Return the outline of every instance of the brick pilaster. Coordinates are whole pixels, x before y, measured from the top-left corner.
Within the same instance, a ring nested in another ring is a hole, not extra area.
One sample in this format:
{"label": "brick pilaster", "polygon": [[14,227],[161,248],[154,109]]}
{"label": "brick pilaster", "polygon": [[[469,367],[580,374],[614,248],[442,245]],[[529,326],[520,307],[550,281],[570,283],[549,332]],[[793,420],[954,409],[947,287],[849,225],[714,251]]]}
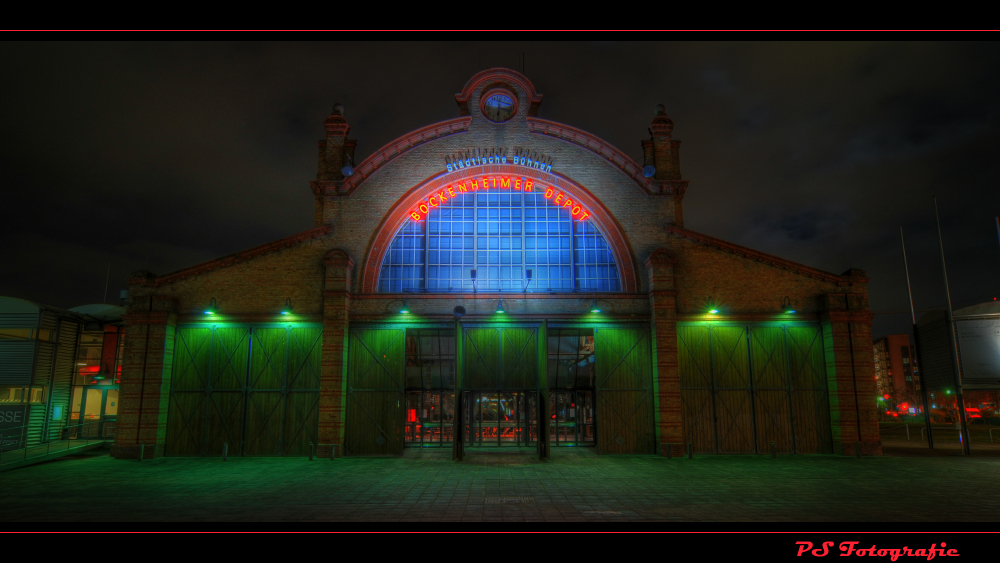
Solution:
{"label": "brick pilaster", "polygon": [[134,459],[138,457],[139,445],[144,446],[143,455],[146,460],[164,455],[166,428],[177,318],[174,299],[155,296],[134,297],[124,318],[125,346],[121,377],[115,440],[111,455],[121,459]]}
{"label": "brick pilaster", "polygon": [[321,369],[319,426],[319,442],[324,445],[319,448],[318,456],[329,457],[331,444],[337,445],[337,455],[343,455],[345,414],[344,380],[345,376],[346,340],[348,333],[350,300],[351,278],[354,262],[344,251],[334,249],[328,252],[324,258],[326,273],[324,293],[322,361]]}
{"label": "brick pilaster", "polygon": [[656,369],[657,387],[656,406],[659,419],[659,451],[665,455],[666,444],[670,444],[672,455],[683,456],[683,441],[682,414],[678,363],[676,294],[674,282],[674,267],[677,259],[669,252],[663,248],[653,252],[646,263],[650,286],[650,306],[652,314],[656,355]]}
{"label": "brick pilaster", "polygon": [[866,293],[844,293],[825,295],[821,317],[829,394],[829,401],[834,454],[856,455],[856,443],[860,441],[862,455],[882,455],[875,398],[874,362],[871,341],[871,323],[873,315],[869,308]]}

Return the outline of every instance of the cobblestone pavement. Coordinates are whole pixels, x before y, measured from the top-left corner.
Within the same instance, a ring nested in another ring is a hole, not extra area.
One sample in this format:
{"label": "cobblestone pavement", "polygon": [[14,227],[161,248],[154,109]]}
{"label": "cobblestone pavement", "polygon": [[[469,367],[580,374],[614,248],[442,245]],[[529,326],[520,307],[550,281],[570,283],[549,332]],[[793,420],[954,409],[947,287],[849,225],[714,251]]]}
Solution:
{"label": "cobblestone pavement", "polygon": [[465,462],[451,462],[450,451],[408,450],[402,458],[342,458],[334,461],[279,458],[233,458],[229,459],[169,458],[139,462],[113,459],[104,451],[0,473],[0,521],[654,521],[995,521],[1000,519],[1000,456],[984,450],[970,458],[943,449],[931,456],[914,443],[886,442],[887,456],[861,458],[830,456],[737,456],[696,455],[693,460],[647,456],[600,456],[590,449],[557,449],[549,462],[540,462],[527,450],[470,451]]}

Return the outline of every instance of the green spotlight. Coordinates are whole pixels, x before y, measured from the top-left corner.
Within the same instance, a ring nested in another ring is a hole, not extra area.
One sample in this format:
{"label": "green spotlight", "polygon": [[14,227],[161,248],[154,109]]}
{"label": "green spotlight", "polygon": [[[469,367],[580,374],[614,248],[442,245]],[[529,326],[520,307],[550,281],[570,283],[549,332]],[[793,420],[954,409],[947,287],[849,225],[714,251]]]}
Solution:
{"label": "green spotlight", "polygon": [[708,311],[710,312],[708,313],[713,314],[718,314],[719,312],[719,310],[714,308]]}
{"label": "green spotlight", "polygon": [[293,308],[291,304],[290,298],[286,298],[286,301],[284,306],[280,313],[283,315],[288,315],[292,313]]}
{"label": "green spotlight", "polygon": [[797,312],[793,307],[790,301],[789,297],[786,296],[782,303],[782,311],[786,314],[793,314]]}
{"label": "green spotlight", "polygon": [[217,310],[217,305],[216,298],[213,297],[211,300],[209,305],[204,312],[207,315],[212,315],[216,314]]}
{"label": "green spotlight", "polygon": [[409,314],[408,302],[408,298],[404,298],[404,302],[403,306],[400,311],[400,314]]}
{"label": "green spotlight", "polygon": [[601,311],[598,307],[597,303],[596,302],[596,297],[595,295],[593,299],[591,313],[600,313]]}
{"label": "green spotlight", "polygon": [[502,304],[502,298],[498,298],[498,304],[495,312],[498,314],[502,314],[506,312],[505,311]]}

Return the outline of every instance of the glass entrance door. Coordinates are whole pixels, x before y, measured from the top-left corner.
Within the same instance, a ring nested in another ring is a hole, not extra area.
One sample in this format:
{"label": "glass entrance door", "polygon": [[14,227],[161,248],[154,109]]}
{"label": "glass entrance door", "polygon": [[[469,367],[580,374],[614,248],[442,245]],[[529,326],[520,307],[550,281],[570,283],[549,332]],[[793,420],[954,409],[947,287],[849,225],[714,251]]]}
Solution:
{"label": "glass entrance door", "polygon": [[533,391],[470,391],[463,393],[464,442],[466,446],[529,446],[537,443],[537,394]]}
{"label": "glass entrance door", "polygon": [[71,415],[72,424],[82,423],[80,427],[70,428],[70,436],[114,438],[119,395],[118,386],[99,385],[75,387]]}
{"label": "glass entrance door", "polygon": [[550,442],[553,446],[594,445],[595,441],[593,394],[590,390],[566,391],[550,391],[549,401],[550,431]]}

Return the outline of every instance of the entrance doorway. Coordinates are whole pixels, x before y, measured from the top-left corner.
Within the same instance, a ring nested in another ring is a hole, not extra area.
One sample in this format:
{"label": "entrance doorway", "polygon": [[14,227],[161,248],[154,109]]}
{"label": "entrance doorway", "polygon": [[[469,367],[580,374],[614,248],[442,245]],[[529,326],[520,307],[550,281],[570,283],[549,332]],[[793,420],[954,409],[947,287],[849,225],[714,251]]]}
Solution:
{"label": "entrance doorway", "polygon": [[594,446],[596,442],[593,397],[593,391],[550,391],[549,400],[550,423],[549,427],[550,437],[550,445],[555,446]]}
{"label": "entrance doorway", "polygon": [[70,438],[82,437],[91,438],[95,437],[114,438],[119,395],[119,385],[96,385],[94,386],[79,386],[74,388],[70,419]]}
{"label": "entrance doorway", "polygon": [[470,391],[463,393],[463,443],[469,447],[486,446],[528,446],[537,444],[538,417],[537,408],[537,391]]}

